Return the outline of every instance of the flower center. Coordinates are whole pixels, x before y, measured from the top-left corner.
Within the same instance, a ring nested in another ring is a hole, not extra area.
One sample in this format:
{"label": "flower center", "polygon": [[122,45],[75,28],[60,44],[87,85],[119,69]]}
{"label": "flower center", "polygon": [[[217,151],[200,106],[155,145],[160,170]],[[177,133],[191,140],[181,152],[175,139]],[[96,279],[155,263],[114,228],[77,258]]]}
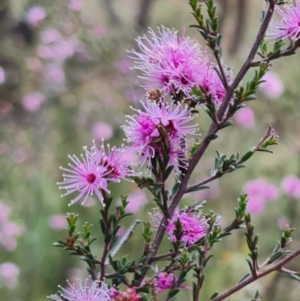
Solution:
{"label": "flower center", "polygon": [[94,183],[96,179],[96,175],[92,173],[90,175],[89,173],[86,177],[86,181],[90,184],[93,184]]}

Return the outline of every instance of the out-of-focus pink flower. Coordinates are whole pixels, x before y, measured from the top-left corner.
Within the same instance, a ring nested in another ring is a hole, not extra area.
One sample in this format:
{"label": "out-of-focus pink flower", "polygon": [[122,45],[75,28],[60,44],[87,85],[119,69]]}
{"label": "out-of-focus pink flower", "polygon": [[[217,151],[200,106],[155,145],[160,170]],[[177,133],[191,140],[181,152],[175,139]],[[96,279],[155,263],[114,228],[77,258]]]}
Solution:
{"label": "out-of-focus pink flower", "polygon": [[45,96],[39,92],[33,92],[24,96],[21,103],[24,109],[31,112],[37,111],[40,107],[45,101]]}
{"label": "out-of-focus pink flower", "polygon": [[0,285],[2,282],[4,286],[10,289],[11,289],[17,286],[18,284],[18,278],[20,271],[18,267],[18,266],[13,263],[9,262],[5,262],[1,264],[0,265]]}
{"label": "out-of-focus pink flower", "polygon": [[64,71],[62,67],[58,65],[49,65],[44,68],[43,73],[45,81],[46,84],[49,89],[55,91],[60,91],[64,89],[65,87],[65,75]]}
{"label": "out-of-focus pink flower", "polygon": [[15,249],[17,245],[17,243],[16,239],[25,232],[25,228],[9,220],[9,216],[11,211],[10,207],[2,203],[0,203],[0,247],[1,247],[7,251],[11,251]]}
{"label": "out-of-focus pink flower", "polygon": [[37,50],[39,56],[44,59],[51,60],[57,63],[57,64],[61,64],[67,59],[73,56],[75,52],[75,48],[76,44],[74,41],[65,40],[61,40],[47,45],[40,45]]}
{"label": "out-of-focus pink flower", "polygon": [[97,25],[92,28],[92,32],[96,37],[101,38],[105,36],[106,35],[106,31],[105,28],[100,25]]}
{"label": "out-of-focus pink flower", "polygon": [[257,214],[261,213],[264,209],[265,208],[265,204],[261,197],[257,197],[251,196],[253,197],[250,197],[248,202],[247,205],[247,210],[252,214]]}
{"label": "out-of-focus pink flower", "polygon": [[6,221],[0,224],[0,246],[7,251],[12,251],[16,248],[17,244],[17,237],[21,236],[25,231],[24,227],[21,226],[13,222],[9,221]]}
{"label": "out-of-focus pink flower", "polygon": [[289,226],[290,224],[290,222],[288,218],[284,216],[283,216],[279,218],[277,222],[279,228],[283,230],[287,227],[285,226]]}
{"label": "out-of-focus pink flower", "polygon": [[70,10],[77,11],[81,11],[83,7],[83,3],[79,0],[69,0],[67,6]]}
{"label": "out-of-focus pink flower", "polygon": [[0,66],[0,85],[4,83],[5,81],[5,73],[4,69]]}
{"label": "out-of-focus pink flower", "polygon": [[53,28],[48,28],[44,30],[40,33],[40,38],[43,44],[48,44],[60,41],[62,40],[62,36],[60,32]]}
{"label": "out-of-focus pink flower", "polygon": [[299,198],[300,196],[300,179],[294,176],[289,176],[285,178],[284,178],[281,183],[281,188],[286,195],[293,198]]}
{"label": "out-of-focus pink flower", "polygon": [[259,86],[259,90],[265,95],[271,99],[277,99],[282,95],[284,91],[284,87],[279,77],[274,73],[269,71],[269,72],[266,73],[262,79],[265,81]]}
{"label": "out-of-focus pink flower", "polygon": [[257,214],[261,213],[264,210],[266,201],[270,201],[273,200],[277,198],[279,193],[277,187],[269,183],[263,179],[258,179],[251,181],[247,182],[244,186],[244,191],[248,196],[249,200],[247,204],[247,209],[250,213]]}
{"label": "out-of-focus pink flower", "polygon": [[91,133],[94,139],[104,139],[106,140],[111,138],[113,134],[113,130],[111,126],[109,124],[102,122],[94,122],[91,127]]}
{"label": "out-of-focus pink flower", "polygon": [[27,12],[26,11],[25,19],[27,23],[33,26],[37,26],[41,21],[45,19],[46,15],[46,13],[45,9],[39,6],[31,6]]}
{"label": "out-of-focus pink flower", "polygon": [[248,107],[241,108],[243,109],[238,110],[234,116],[236,123],[240,126],[246,128],[250,128],[254,127],[255,123],[253,110],[252,109]]}
{"label": "out-of-focus pink flower", "polygon": [[121,237],[126,233],[126,229],[124,227],[120,227],[117,233],[118,238],[119,237]]}
{"label": "out-of-focus pink flower", "polygon": [[126,212],[135,213],[137,213],[148,201],[146,194],[141,190],[138,190],[128,196],[127,200],[129,203],[126,208]]}
{"label": "out-of-focus pink flower", "polygon": [[49,217],[48,222],[49,226],[53,229],[58,230],[65,229],[65,228],[67,225],[67,223],[65,215],[53,215]]}

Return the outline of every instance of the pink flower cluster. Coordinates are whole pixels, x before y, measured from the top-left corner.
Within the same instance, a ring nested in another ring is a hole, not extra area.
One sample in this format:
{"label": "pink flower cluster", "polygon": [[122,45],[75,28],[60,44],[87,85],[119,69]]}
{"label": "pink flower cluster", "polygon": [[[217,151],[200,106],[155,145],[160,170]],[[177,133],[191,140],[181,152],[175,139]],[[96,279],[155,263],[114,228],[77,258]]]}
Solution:
{"label": "pink flower cluster", "polygon": [[283,192],[287,195],[292,198],[300,198],[300,178],[298,178],[294,176],[289,176],[285,178],[284,178],[281,183],[281,188]]}
{"label": "pink flower cluster", "polygon": [[66,299],[70,301],[82,301],[86,300],[93,301],[111,301],[111,298],[109,294],[109,290],[107,285],[103,282],[97,283],[92,281],[92,285],[89,285],[90,279],[87,278],[84,283],[78,281],[79,284],[77,288],[67,280],[69,287],[70,288],[66,289],[60,286],[61,294],[57,295],[58,294],[48,296],[48,298],[57,301],[62,301]]}
{"label": "pink flower cluster", "polygon": [[83,198],[82,205],[87,201],[88,196],[95,194],[103,206],[106,206],[103,202],[103,192],[109,193],[107,186],[109,182],[118,182],[122,179],[125,179],[136,174],[130,169],[128,164],[122,158],[123,154],[122,149],[108,146],[106,151],[103,140],[99,150],[95,144],[90,150],[86,147],[84,147],[84,154],[81,155],[81,160],[75,155],[68,157],[72,161],[69,164],[69,168],[60,168],[66,173],[63,174],[64,180],[63,182],[58,182],[59,188],[67,191],[61,196],[65,196],[78,191],[80,193],[68,204],[71,205]]}
{"label": "pink flower cluster", "polygon": [[205,236],[208,228],[208,224],[205,218],[201,218],[201,213],[192,213],[190,210],[185,212],[179,212],[175,213],[172,219],[168,223],[166,227],[166,233],[168,234],[171,241],[174,242],[176,241],[175,233],[174,232],[176,228],[175,224],[178,220],[180,222],[182,229],[182,234],[181,241],[185,243],[188,246],[193,244]]}
{"label": "pink flower cluster", "polygon": [[133,109],[138,113],[133,116],[127,116],[127,125],[123,126],[127,138],[127,142],[132,144],[126,148],[128,151],[137,153],[141,155],[141,159],[138,163],[142,166],[147,162],[148,168],[151,169],[151,159],[156,156],[160,156],[163,158],[168,154],[170,158],[170,165],[174,166],[175,171],[179,173],[180,167],[186,167],[185,154],[189,148],[181,143],[187,140],[185,135],[197,135],[196,132],[197,128],[196,125],[187,125],[193,118],[190,109],[180,104],[176,105],[172,103],[169,105],[163,101],[156,103],[149,101],[145,103],[142,103],[144,110]]}
{"label": "pink flower cluster", "polygon": [[171,273],[160,272],[154,282],[154,286],[157,288],[157,292],[160,293],[166,290],[171,289],[176,281],[176,277]]}
{"label": "pink flower cluster", "polygon": [[16,223],[9,220],[9,217],[11,210],[8,206],[2,203],[0,203],[0,247],[7,251],[12,251],[16,248],[17,244],[17,238],[23,234],[24,232],[24,228]]}
{"label": "pink flower cluster", "polygon": [[269,31],[267,34],[267,39],[273,39],[277,40],[281,39],[298,40],[300,37],[300,1],[297,0],[284,5],[283,8],[280,6],[275,6],[275,10],[278,14],[280,16],[279,20],[272,20],[270,24]]}
{"label": "pink flower cluster", "polygon": [[277,198],[279,194],[277,187],[267,182],[266,180],[262,179],[255,179],[257,180],[250,181],[245,184],[243,189],[244,191],[248,196],[249,200],[247,205],[247,209],[250,213],[254,214],[258,214],[262,212],[264,210],[266,202],[271,201]]}
{"label": "pink flower cluster", "polygon": [[[177,36],[177,31],[163,27],[158,28],[158,36],[151,28],[149,31],[150,38],[146,36],[139,37],[137,40],[139,52],[134,50],[130,51],[130,56],[135,62],[135,68],[141,70],[143,74],[142,78],[149,82],[144,88],[151,89],[159,89],[163,95],[182,92],[187,96],[191,97],[191,90],[194,86],[201,87],[205,90],[207,94],[211,95],[214,103],[219,106],[226,91],[217,73],[214,69],[215,65],[210,62],[209,57],[206,52],[202,50],[199,43],[192,39],[185,37],[184,34],[180,37]],[[231,74],[228,70],[228,81],[231,81]]]}

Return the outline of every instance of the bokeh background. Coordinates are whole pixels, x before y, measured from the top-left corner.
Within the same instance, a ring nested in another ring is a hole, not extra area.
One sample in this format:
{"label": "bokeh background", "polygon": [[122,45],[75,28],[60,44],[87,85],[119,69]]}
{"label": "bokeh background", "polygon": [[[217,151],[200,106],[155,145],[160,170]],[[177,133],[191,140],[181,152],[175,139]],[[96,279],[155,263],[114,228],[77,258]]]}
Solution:
{"label": "bokeh background", "polygon": [[[80,154],[84,145],[90,145],[93,139],[100,143],[102,137],[110,143],[120,146],[124,136],[120,127],[124,122],[126,114],[130,113],[130,105],[137,106],[145,93],[140,86],[142,82],[131,68],[133,64],[127,57],[127,50],[135,47],[135,37],[145,32],[148,26],[155,28],[162,24],[182,31],[203,43],[201,36],[188,26],[194,23],[187,0],[65,0],[61,1],[23,0],[0,0],[0,300],[35,301],[45,300],[47,295],[56,292],[58,284],[65,285],[65,279],[85,278],[85,265],[62,250],[51,246],[52,242],[65,238],[64,213],[72,211],[80,215],[79,224],[83,224],[86,220],[94,224],[94,236],[99,237],[94,246],[95,253],[101,255],[101,238],[98,226],[98,204],[91,199],[84,208],[78,204],[68,209],[68,198],[61,198],[56,182],[61,180],[60,165],[67,165],[67,154]],[[250,198],[249,209],[253,214],[253,220],[260,235],[260,258],[262,262],[269,255],[285,226],[299,227],[300,169],[299,113],[300,75],[298,54],[273,62],[272,68],[258,94],[258,100],[247,103],[248,108],[241,111],[234,120],[235,125],[222,131],[220,136],[211,146],[197,170],[193,181],[207,177],[212,166],[216,149],[229,155],[237,151],[244,152],[257,143],[271,123],[280,137],[280,145],[274,148],[274,154],[259,153],[247,163],[247,168],[226,176],[219,181],[212,184],[210,190],[187,196],[184,202],[188,204],[194,200],[207,200],[206,211],[214,210],[222,216],[221,225],[227,225],[235,215],[233,209],[240,193],[248,191]],[[235,75],[248,53],[260,22],[263,0],[219,0],[218,4],[221,29],[223,36],[223,58],[227,66],[232,66]],[[222,291],[242,278],[249,271],[245,259],[248,253],[242,230],[224,240],[213,252],[215,256],[208,265],[206,283],[201,297],[204,301],[215,291]],[[227,300],[249,300],[258,289],[265,300],[298,300],[299,284],[280,275],[272,274],[264,279],[255,283]],[[137,217],[149,218],[148,213],[154,206],[148,195],[131,184],[113,185],[112,190],[117,202],[119,194],[129,194],[129,209],[134,215],[124,225],[124,230]],[[133,255],[141,241],[141,228],[137,228],[133,237],[125,246],[123,252]],[[202,109],[197,120],[203,134],[209,125],[208,118]],[[300,271],[300,259],[288,265],[293,269]],[[185,290],[177,297],[190,299],[190,290]],[[300,235],[297,231],[292,246],[299,247]],[[169,248],[167,239],[162,248]],[[246,77],[251,78],[252,70]]]}

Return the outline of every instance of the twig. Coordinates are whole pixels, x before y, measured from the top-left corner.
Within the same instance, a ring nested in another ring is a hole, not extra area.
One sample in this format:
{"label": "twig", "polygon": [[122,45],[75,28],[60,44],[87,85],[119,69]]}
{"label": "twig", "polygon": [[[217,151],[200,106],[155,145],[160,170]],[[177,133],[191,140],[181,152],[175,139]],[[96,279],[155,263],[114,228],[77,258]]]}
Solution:
{"label": "twig", "polygon": [[299,255],[300,255],[300,249],[299,249],[288,255],[283,259],[277,262],[277,263],[270,267],[262,270],[258,272],[256,276],[252,275],[249,276],[242,281],[223,293],[214,298],[209,300],[210,301],[219,301],[223,300],[241,289],[260,278],[269,274],[275,271],[280,271],[284,264],[288,263],[290,261]]}
{"label": "twig", "polygon": [[204,248],[202,254],[202,264],[198,271],[197,272],[197,282],[195,296],[193,297],[194,301],[198,301],[201,289],[203,282],[203,272],[206,265],[205,260],[206,262],[206,256],[209,249],[209,241],[208,243],[210,232],[210,228],[208,228],[206,233],[205,240]]}

